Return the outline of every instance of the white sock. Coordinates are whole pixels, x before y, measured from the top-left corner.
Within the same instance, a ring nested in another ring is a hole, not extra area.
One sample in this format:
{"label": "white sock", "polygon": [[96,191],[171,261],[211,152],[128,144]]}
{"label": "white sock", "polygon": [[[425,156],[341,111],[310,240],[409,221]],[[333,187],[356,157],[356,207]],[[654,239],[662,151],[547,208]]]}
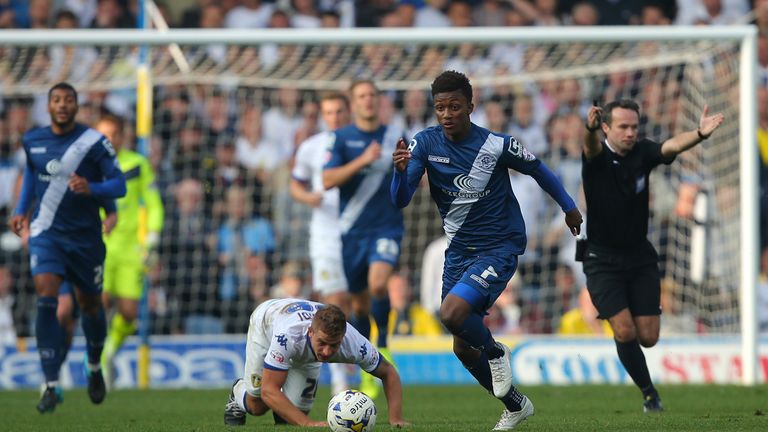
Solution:
{"label": "white sock", "polygon": [[347,380],[347,376],[345,364],[341,363],[330,363],[328,364],[330,372],[332,388],[335,390],[344,389],[348,388]]}
{"label": "white sock", "polygon": [[58,381],[47,381],[45,385],[48,387],[53,388],[58,387],[59,383]]}
{"label": "white sock", "polygon": [[88,363],[88,367],[90,372],[93,373],[100,371],[101,368],[100,363],[94,363],[96,364]]}
{"label": "white sock", "polygon": [[246,385],[243,380],[239,380],[235,385],[233,391],[235,400],[240,408],[245,411],[248,412],[246,408],[244,403],[244,399],[246,391]]}

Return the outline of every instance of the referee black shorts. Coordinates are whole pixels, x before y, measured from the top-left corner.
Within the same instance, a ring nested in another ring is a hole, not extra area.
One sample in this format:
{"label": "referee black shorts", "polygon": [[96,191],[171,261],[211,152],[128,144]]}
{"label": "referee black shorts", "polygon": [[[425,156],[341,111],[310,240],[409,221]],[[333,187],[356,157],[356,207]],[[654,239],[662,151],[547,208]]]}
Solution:
{"label": "referee black shorts", "polygon": [[626,250],[603,247],[589,243],[584,258],[583,266],[587,279],[587,287],[594,305],[598,311],[600,319],[609,319],[625,308],[629,308],[632,316],[661,315],[660,298],[660,275],[658,267],[658,255],[649,241],[637,248]]}

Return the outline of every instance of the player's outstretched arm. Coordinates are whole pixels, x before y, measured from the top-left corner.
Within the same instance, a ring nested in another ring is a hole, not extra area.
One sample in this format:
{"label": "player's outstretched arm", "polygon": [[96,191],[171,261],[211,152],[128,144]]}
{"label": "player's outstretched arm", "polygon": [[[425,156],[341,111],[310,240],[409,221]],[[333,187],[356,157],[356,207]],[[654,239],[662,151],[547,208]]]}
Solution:
{"label": "player's outstretched arm", "polygon": [[371,374],[381,379],[383,384],[389,410],[389,421],[390,425],[401,427],[411,424],[402,418],[402,387],[399,375],[397,371],[383,356],[379,365]]}
{"label": "player's outstretched arm", "polygon": [[571,232],[574,236],[580,234],[580,226],[583,221],[581,214],[573,200],[564,188],[562,184],[555,174],[542,162],[528,174],[535,179],[542,189],[546,191],[558,204],[565,214],[565,222]]}
{"label": "player's outstretched arm", "polygon": [[698,130],[683,132],[665,141],[661,147],[661,152],[663,157],[671,157],[683,152],[709,138],[714,131],[724,122],[724,114],[720,113],[708,116],[708,106],[705,104],[700,120]]}
{"label": "player's outstretched arm", "polygon": [[325,427],[328,425],[323,421],[313,421],[303,412],[290,402],[290,401],[283,393],[281,389],[285,383],[288,374],[287,370],[283,371],[264,368],[262,380],[262,398],[266,405],[289,424],[303,426]]}

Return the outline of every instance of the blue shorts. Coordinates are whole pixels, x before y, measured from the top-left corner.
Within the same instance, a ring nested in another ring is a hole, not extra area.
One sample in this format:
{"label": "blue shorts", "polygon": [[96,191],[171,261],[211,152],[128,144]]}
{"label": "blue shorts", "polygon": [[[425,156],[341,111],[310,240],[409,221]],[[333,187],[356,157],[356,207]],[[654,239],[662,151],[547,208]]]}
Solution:
{"label": "blue shorts", "polygon": [[47,236],[43,235],[36,237],[30,238],[29,244],[30,254],[30,266],[33,277],[39,274],[50,273],[59,275],[79,288],[86,294],[97,294],[102,291],[103,281],[103,265],[106,251],[101,239],[88,245],[70,243],[52,239]]}
{"label": "blue shorts", "polygon": [[483,313],[491,307],[504,290],[508,282],[515,273],[519,258],[507,248],[500,248],[482,252],[482,255],[464,255],[456,253],[449,248],[446,253],[443,275],[442,300],[459,282],[468,285],[479,291],[486,301],[484,305],[473,305],[478,309],[477,312]]}
{"label": "blue shorts", "polygon": [[387,230],[364,235],[348,234],[342,236],[342,255],[344,270],[350,292],[357,293],[367,290],[368,280],[368,270],[371,263],[376,262],[386,262],[393,266],[397,266],[400,254],[400,246],[402,239],[402,230]]}

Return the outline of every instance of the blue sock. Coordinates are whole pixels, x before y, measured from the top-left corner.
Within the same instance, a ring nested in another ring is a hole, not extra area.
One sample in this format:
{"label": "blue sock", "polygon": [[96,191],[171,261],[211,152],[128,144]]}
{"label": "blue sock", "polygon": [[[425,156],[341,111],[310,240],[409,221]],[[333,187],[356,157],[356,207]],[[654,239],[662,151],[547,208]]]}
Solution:
{"label": "blue sock", "polygon": [[69,351],[71,347],[71,340],[68,341],[68,335],[66,329],[60,325],[61,343],[59,351],[59,359],[58,357],[59,364],[58,369],[60,370],[66,360]]}
{"label": "blue sock", "polygon": [[489,330],[483,322],[483,317],[476,313],[472,313],[467,318],[462,325],[459,334],[456,335],[466,341],[469,345],[486,353],[489,359],[494,359],[504,355],[504,351],[496,343]]}
{"label": "blue sock", "polygon": [[[493,388],[490,369],[488,362],[488,358],[485,352],[480,351],[480,355],[478,358],[472,365],[462,364],[473,376],[489,393],[493,394]],[[522,407],[523,395],[518,392],[514,385],[512,385],[507,395],[500,399],[505,406],[510,411],[519,411]]]}
{"label": "blue sock", "polygon": [[382,348],[387,348],[387,337],[390,311],[391,309],[389,297],[386,295],[381,298],[372,298],[372,306],[371,313],[378,328],[377,347]]}
{"label": "blue sock", "polygon": [[37,302],[36,333],[37,347],[40,357],[42,367],[46,382],[53,382],[58,381],[60,362],[59,357],[61,353],[62,337],[62,333],[60,325],[56,315],[58,301],[58,297],[38,297]]}
{"label": "blue sock", "polygon": [[81,317],[82,323],[82,327],[87,343],[87,353],[88,363],[92,365],[99,365],[107,330],[106,320],[104,311],[101,307],[95,315],[90,315],[84,312]]}
{"label": "blue sock", "polygon": [[364,338],[369,339],[371,330],[370,319],[368,315],[360,316],[352,312],[349,317],[349,322]]}

